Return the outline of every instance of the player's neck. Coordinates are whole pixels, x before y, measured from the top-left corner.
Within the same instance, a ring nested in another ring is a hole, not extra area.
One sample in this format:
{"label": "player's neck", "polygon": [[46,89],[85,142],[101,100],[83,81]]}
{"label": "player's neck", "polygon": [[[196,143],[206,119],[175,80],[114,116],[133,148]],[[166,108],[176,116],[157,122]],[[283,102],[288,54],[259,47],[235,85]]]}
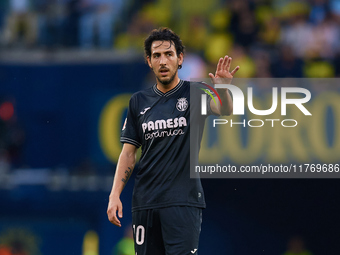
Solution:
{"label": "player's neck", "polygon": [[179,77],[177,75],[172,82],[166,85],[165,85],[161,83],[157,80],[157,85],[156,85],[159,90],[164,93],[165,93],[173,89],[180,81]]}

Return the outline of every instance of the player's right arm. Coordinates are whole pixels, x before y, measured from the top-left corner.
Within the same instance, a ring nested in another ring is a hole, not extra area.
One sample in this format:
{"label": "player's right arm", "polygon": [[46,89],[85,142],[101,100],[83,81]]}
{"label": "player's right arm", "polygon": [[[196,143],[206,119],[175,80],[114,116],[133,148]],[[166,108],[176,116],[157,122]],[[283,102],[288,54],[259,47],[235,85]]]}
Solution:
{"label": "player's right arm", "polygon": [[123,210],[122,204],[120,199],[120,195],[123,189],[130,177],[135,166],[136,160],[137,147],[131,144],[124,143],[123,148],[119,157],[118,161],[115,175],[111,192],[109,198],[109,202],[107,212],[108,218],[110,222],[117,226],[121,227],[121,223],[117,217],[117,210],[118,212],[118,217],[121,218],[123,217],[122,208]]}

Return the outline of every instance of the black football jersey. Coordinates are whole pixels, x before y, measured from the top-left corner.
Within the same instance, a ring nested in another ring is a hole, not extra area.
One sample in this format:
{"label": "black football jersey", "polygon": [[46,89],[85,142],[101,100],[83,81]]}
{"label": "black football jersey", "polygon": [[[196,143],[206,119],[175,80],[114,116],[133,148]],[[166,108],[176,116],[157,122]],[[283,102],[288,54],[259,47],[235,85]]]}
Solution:
{"label": "black football jersey", "polygon": [[[201,115],[201,95],[205,92],[200,89],[201,83],[185,81],[181,80],[173,89],[165,93],[161,92],[156,85],[152,87],[133,94],[130,100],[127,116],[122,132],[120,142],[142,147],[142,152],[135,180],[132,202],[132,211],[155,208],[166,207],[174,205],[192,206],[201,208],[205,208],[205,203],[203,189],[199,178],[190,178],[190,157],[197,161],[206,115]],[[212,113],[210,107],[210,100],[207,100],[208,115]]]}

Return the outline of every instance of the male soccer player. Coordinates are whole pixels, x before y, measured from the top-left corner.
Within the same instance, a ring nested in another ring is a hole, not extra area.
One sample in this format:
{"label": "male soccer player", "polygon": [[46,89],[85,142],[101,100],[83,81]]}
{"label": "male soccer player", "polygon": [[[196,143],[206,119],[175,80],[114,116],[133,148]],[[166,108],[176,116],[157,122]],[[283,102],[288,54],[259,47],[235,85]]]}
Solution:
{"label": "male soccer player", "polygon": [[[201,212],[205,205],[203,191],[200,180],[196,178],[190,179],[190,135],[195,140],[194,153],[198,155],[206,115],[200,115],[200,107],[194,102],[194,98],[190,99],[190,88],[201,84],[180,80],[178,76],[178,69],[182,68],[184,47],[180,39],[174,32],[167,28],[161,28],[153,31],[144,42],[145,54],[147,63],[156,76],[156,83],[153,87],[136,93],[131,97],[126,120],[122,131],[121,140],[123,147],[118,162],[107,211],[109,221],[118,226],[122,226],[119,220],[123,216],[120,195],[134,168],[136,159],[136,151],[141,145],[142,153],[139,165],[139,170],[136,176],[132,204],[132,212],[135,247],[136,255],[174,255],[197,254],[201,222]],[[207,100],[207,114],[228,115],[232,113],[232,100],[228,90],[218,90],[223,105]],[[230,72],[231,57],[226,56],[219,60],[215,74],[208,73],[215,84],[221,77],[230,82],[239,67]],[[190,114],[199,120],[190,128]],[[198,89],[198,93],[205,93]]]}

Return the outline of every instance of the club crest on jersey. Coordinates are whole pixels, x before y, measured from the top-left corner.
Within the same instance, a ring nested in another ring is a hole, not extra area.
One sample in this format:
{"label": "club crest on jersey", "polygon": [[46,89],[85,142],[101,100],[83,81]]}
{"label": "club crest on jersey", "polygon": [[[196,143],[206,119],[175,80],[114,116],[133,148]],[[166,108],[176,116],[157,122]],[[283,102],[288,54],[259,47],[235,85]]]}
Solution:
{"label": "club crest on jersey", "polygon": [[177,110],[181,111],[185,111],[188,107],[188,102],[186,98],[179,98],[177,104],[176,102],[176,106]]}

